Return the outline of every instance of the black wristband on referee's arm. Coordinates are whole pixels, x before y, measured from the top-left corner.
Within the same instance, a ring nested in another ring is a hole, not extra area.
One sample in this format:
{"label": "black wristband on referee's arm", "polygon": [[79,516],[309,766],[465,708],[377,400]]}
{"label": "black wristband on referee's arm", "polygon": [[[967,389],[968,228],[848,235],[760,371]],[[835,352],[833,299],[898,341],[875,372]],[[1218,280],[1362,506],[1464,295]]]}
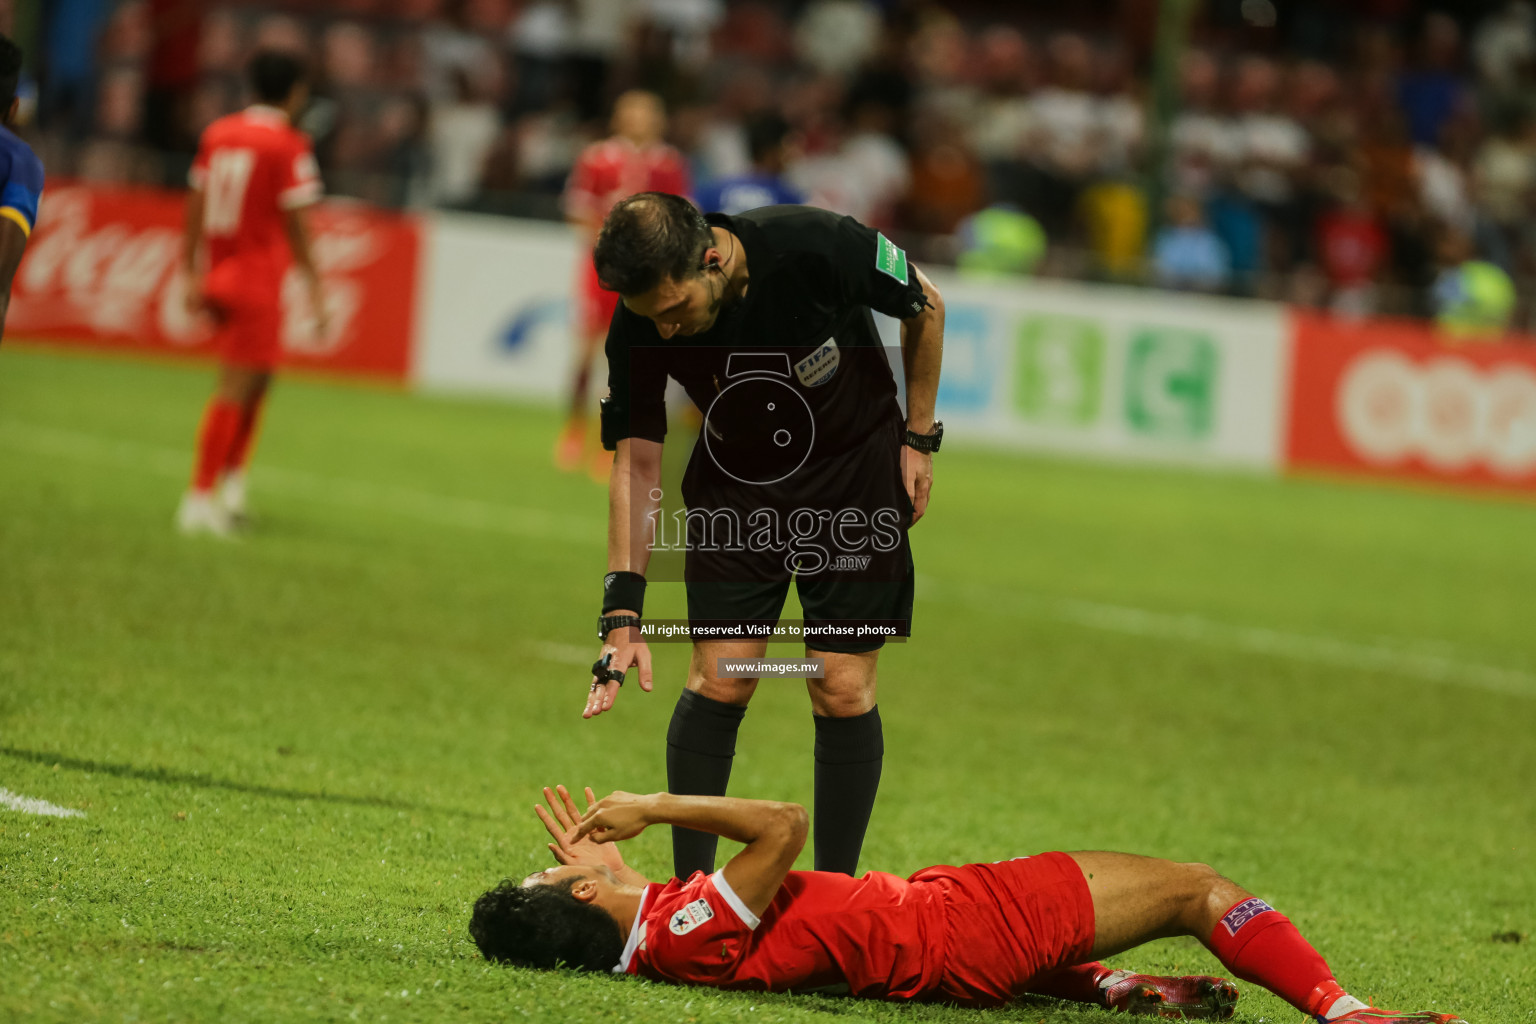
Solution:
{"label": "black wristband on referee's arm", "polygon": [[601,445],[606,450],[615,452],[621,429],[623,412],[610,395],[599,400],[599,432]]}
{"label": "black wristband on referee's arm", "polygon": [[604,578],[604,593],[602,607],[602,614],[606,615],[615,610],[627,610],[639,615],[643,614],[643,605],[646,583],[645,578],[639,574],[626,571],[614,571],[606,574]]}

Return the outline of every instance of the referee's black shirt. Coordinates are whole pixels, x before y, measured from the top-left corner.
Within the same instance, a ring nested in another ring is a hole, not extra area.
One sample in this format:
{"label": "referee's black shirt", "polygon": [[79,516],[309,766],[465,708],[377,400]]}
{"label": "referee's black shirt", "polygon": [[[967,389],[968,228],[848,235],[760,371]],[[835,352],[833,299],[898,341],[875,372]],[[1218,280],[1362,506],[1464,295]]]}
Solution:
{"label": "referee's black shirt", "polygon": [[734,233],[745,252],[749,283],[746,296],[721,310],[714,326],[700,334],[662,339],[653,321],[618,304],[605,344],[609,370],[609,408],[605,418],[606,445],[628,437],[663,442],[667,426],[664,398],[668,376],[678,381],[706,418],[707,442],[732,444],[737,434],[761,428],[725,408],[710,409],[725,388],[751,375],[777,380],[796,391],[815,422],[807,462],[848,450],[900,415],[893,375],[871,316],[871,309],[900,319],[916,316],[928,303],[904,252],[879,233],[850,218],[807,206],[773,206],[736,215],[709,214],[706,221]]}

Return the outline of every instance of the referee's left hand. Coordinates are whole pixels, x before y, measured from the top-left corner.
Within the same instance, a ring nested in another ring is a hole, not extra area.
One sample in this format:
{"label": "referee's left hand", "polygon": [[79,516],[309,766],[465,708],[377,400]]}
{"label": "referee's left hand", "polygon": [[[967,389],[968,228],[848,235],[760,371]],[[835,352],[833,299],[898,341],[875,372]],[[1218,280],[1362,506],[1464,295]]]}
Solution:
{"label": "referee's left hand", "polygon": [[906,490],[913,507],[912,525],[921,519],[927,509],[932,483],[932,454],[919,451],[903,444],[901,451],[901,462],[903,478]]}

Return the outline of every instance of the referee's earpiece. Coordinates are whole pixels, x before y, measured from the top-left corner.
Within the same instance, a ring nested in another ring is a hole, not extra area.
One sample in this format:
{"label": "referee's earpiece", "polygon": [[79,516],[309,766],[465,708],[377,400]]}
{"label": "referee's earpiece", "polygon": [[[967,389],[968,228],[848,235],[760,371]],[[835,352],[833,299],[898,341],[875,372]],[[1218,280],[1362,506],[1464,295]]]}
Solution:
{"label": "referee's earpiece", "polygon": [[714,292],[712,302],[720,302],[728,283],[720,261],[717,257],[708,261],[702,268],[703,272],[707,275],[712,270],[721,274],[721,281],[718,291]]}

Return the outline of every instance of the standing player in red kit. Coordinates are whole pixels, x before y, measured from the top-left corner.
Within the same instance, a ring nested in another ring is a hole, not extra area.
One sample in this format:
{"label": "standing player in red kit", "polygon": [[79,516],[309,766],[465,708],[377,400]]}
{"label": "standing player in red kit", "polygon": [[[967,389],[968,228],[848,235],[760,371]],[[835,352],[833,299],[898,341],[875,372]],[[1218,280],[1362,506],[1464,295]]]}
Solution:
{"label": "standing player in red kit", "polygon": [[[562,786],[544,793],[551,809],[537,808],[559,866],[502,884],[477,900],[469,931],[486,959],[539,968],[563,966],[729,989],[842,992],[861,997],[998,1006],[1024,994],[1046,995],[1137,1013],[1224,1020],[1234,1015],[1236,985],[1217,977],[1154,977],[1109,968],[1097,961],[1157,938],[1193,935],[1238,977],[1265,987],[1319,1022],[1347,1024],[1464,1024],[1458,1017],[1436,1013],[1397,1013],[1375,1009],[1349,995],[1287,917],[1206,865],[1107,852],[1047,853],[995,863],[928,867],[906,879],[876,871],[856,879],[840,873],[790,871],[807,835],[807,813],[800,805],[738,798],[614,793],[597,803],[589,788],[584,816]],[[747,844],[721,871],[653,884],[626,865],[613,844],[662,823],[704,831]]]}
{"label": "standing player in red kit", "polygon": [[[282,282],[287,271],[289,250],[304,276],[318,332],[326,330],[325,298],[311,251],[305,209],[321,197],[321,184],[309,140],[292,126],[309,97],[303,64],[294,55],[266,50],[255,55],[248,69],[257,104],[213,122],[204,132],[191,173],[182,263],[189,281],[188,306],[195,311],[205,310],[215,319],[221,366],[217,388],[203,416],[192,483],[179,508],[177,522],[183,532],[228,535],[245,517],[245,470],[269,382],[280,356]],[[200,271],[199,254],[206,244],[206,259]]]}
{"label": "standing player in red kit", "polygon": [[[666,111],[659,97],[650,92],[635,90],[622,94],[615,103],[612,121],[613,136],[585,148],[572,171],[563,200],[566,216],[579,230],[580,256],[573,307],[573,324],[577,345],[569,418],[556,444],[555,461],[560,469],[573,470],[580,467],[587,452],[589,404],[587,395],[593,359],[601,347],[620,296],[602,288],[592,260],[593,247],[607,213],[621,199],[639,192],[655,191],[687,196],[691,188],[686,162],[676,149],[662,141],[666,131]],[[591,467],[593,475],[606,482],[613,455],[599,448]]]}

